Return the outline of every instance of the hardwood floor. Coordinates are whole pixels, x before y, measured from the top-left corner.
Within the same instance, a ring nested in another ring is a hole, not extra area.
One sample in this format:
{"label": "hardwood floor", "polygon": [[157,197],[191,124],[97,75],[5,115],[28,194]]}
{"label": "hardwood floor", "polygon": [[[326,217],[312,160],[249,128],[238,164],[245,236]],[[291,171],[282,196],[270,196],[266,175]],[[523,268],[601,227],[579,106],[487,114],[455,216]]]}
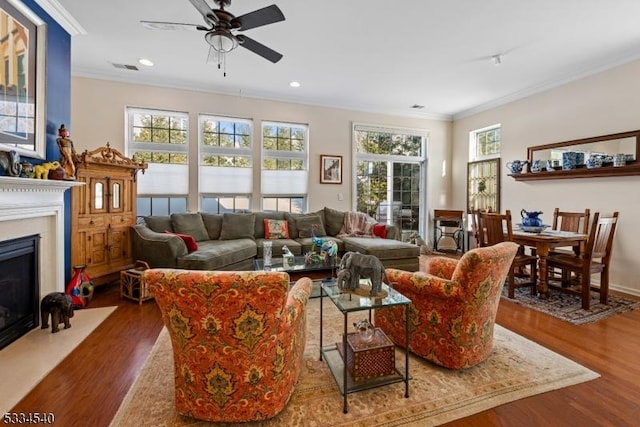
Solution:
{"label": "hardwood floor", "polygon": [[[640,365],[637,358],[640,353],[640,310],[620,315],[588,325],[575,326],[552,317],[520,306],[509,301],[502,300],[498,313],[498,323],[599,373],[601,377],[595,380],[513,402],[448,424],[454,426],[624,426],[638,425],[640,416]],[[143,364],[162,326],[160,315],[153,301],[149,301],[140,306],[136,302],[120,300],[118,285],[107,285],[97,288],[91,307],[118,305],[118,309],[18,404],[13,408],[13,412],[54,412],[56,419],[56,426],[108,426]]]}

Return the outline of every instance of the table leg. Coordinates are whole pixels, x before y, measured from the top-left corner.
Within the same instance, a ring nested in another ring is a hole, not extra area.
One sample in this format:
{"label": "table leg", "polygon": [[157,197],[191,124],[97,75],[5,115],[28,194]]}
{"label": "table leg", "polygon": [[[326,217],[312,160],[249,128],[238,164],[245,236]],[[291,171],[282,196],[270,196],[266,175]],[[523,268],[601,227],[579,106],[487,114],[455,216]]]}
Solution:
{"label": "table leg", "polygon": [[322,351],[323,345],[323,300],[324,298],[322,285],[320,285],[320,334],[319,339],[320,353],[319,360],[322,361],[323,359]]}
{"label": "table leg", "polygon": [[538,264],[538,285],[537,287],[540,299],[547,299],[549,294],[548,289],[548,274],[547,257],[549,253],[549,248],[545,246],[537,246]]}
{"label": "table leg", "polygon": [[405,398],[409,398],[409,342],[410,338],[409,329],[410,321],[409,316],[410,318],[410,312],[409,305],[405,305],[405,316],[406,320],[405,329],[405,345],[406,343],[405,352]]}
{"label": "table leg", "polygon": [[345,355],[344,359],[343,368],[343,387],[344,391],[343,396],[343,413],[348,413],[347,390],[347,362],[346,358],[347,350],[347,314],[345,311],[344,316],[344,327],[342,343],[343,347],[343,354]]}

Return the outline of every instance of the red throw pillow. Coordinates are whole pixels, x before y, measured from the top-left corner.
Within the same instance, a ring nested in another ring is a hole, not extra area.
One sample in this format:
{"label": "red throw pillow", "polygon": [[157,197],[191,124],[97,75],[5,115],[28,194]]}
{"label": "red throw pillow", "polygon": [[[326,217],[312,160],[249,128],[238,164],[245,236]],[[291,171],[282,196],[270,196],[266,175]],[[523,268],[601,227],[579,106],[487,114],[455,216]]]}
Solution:
{"label": "red throw pillow", "polygon": [[387,232],[386,228],[386,224],[380,223],[373,225],[372,234],[375,236],[382,238],[386,238],[386,234]]}
{"label": "red throw pillow", "polygon": [[287,220],[282,220],[264,219],[265,237],[267,239],[288,239],[290,238]]}
{"label": "red throw pillow", "polygon": [[181,238],[185,243],[187,247],[189,253],[196,251],[198,248],[197,242],[196,242],[194,237],[190,235],[185,234],[175,233],[165,230],[165,233],[175,235]]}

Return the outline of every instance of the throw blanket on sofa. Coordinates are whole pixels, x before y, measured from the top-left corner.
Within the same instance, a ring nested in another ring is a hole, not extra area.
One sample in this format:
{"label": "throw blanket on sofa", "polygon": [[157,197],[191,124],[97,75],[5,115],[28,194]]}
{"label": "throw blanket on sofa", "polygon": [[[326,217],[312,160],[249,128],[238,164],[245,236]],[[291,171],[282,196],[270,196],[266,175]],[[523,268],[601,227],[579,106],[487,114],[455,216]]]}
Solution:
{"label": "throw blanket on sofa", "polygon": [[358,212],[346,212],[343,225],[337,237],[349,236],[354,237],[373,237],[373,227],[377,224],[376,220],[364,213]]}

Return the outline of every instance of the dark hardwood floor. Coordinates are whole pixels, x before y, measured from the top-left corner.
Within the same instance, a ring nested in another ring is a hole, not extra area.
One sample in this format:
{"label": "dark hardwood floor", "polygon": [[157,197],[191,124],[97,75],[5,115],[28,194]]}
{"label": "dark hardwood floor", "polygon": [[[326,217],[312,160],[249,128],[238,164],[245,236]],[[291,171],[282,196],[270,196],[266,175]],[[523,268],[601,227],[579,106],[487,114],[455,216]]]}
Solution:
{"label": "dark hardwood floor", "polygon": [[[552,317],[503,300],[498,311],[498,323],[599,373],[601,377],[592,381],[516,401],[448,424],[454,426],[633,426],[640,424],[640,365],[637,360],[640,353],[640,311],[623,314],[588,325],[575,326]],[[118,284],[98,287],[90,307],[118,305],[118,309],[110,316],[77,348],[19,403],[12,410],[20,412],[54,412],[58,426],[107,426],[110,422],[144,362],[162,326],[160,315],[153,301],[148,301],[139,306],[136,302],[120,300]]]}

